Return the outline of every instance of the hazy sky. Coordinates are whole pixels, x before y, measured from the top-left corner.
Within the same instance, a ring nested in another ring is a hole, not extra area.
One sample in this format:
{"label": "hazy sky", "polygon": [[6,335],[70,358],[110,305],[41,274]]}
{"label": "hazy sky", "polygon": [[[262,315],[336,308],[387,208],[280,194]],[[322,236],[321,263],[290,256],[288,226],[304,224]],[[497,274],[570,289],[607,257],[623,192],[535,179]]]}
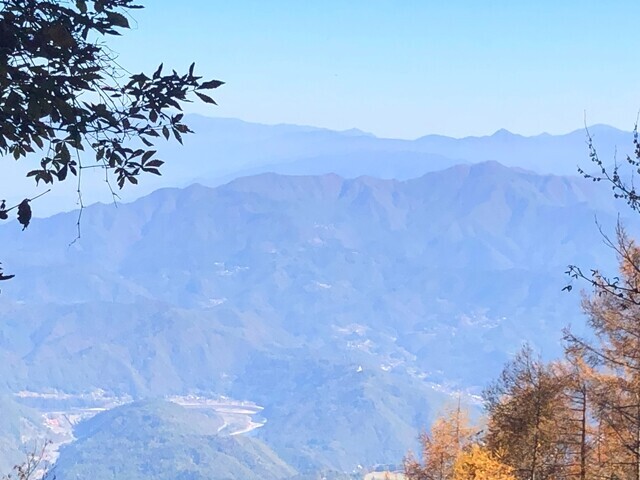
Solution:
{"label": "hazy sky", "polygon": [[581,127],[586,110],[588,123],[607,123],[630,131],[640,107],[640,66],[636,4],[630,1],[609,1],[365,0],[230,0],[146,0],[147,9],[135,12],[136,28],[114,44],[123,64],[133,70],[151,70],[162,60],[168,66],[184,68],[194,59],[200,72],[227,82],[215,95],[221,107],[194,109],[207,114],[268,123],[299,123],[339,129],[358,127],[381,136],[414,138],[431,132],[455,136],[490,134],[501,127],[521,134],[562,133]]}

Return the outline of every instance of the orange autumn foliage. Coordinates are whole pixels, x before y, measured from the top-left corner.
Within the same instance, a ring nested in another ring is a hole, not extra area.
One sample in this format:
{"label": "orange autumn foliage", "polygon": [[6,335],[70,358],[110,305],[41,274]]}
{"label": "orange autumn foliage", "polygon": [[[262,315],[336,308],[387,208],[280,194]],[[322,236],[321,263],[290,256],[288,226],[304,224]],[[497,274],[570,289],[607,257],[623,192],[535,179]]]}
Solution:
{"label": "orange autumn foliage", "polygon": [[459,407],[449,411],[435,420],[429,433],[423,433],[420,438],[422,449],[423,463],[418,462],[411,454],[405,461],[405,475],[410,480],[454,480],[454,466],[458,456],[463,450],[471,445],[478,429],[471,426],[466,413]]}
{"label": "orange autumn foliage", "polygon": [[501,462],[499,458],[491,453],[487,449],[474,443],[471,447],[460,453],[455,462],[453,472],[453,480],[516,480],[513,469]]}

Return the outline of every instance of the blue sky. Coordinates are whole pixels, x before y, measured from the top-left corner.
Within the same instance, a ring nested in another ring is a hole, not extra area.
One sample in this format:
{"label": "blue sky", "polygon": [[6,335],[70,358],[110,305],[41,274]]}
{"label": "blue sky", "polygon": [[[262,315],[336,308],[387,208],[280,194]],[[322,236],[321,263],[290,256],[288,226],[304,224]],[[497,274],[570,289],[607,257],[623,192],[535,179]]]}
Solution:
{"label": "blue sky", "polygon": [[192,111],[265,123],[300,123],[338,129],[357,127],[384,137],[414,138],[431,133],[459,136],[489,134],[500,128],[527,135],[546,132],[564,133],[581,127],[586,110],[588,123],[604,123],[630,130],[640,107],[640,68],[635,4],[630,1],[536,1],[327,0],[267,1],[146,0],[146,9],[134,12],[137,26],[112,45],[130,70],[151,70],[162,60],[166,66],[184,68],[194,59],[201,73],[228,82],[216,94],[220,107],[195,106]]}

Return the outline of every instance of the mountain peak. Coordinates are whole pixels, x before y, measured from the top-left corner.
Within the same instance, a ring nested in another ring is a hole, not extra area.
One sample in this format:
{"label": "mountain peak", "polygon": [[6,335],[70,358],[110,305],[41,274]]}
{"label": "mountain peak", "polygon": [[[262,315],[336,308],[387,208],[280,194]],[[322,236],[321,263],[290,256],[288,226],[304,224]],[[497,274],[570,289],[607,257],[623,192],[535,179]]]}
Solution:
{"label": "mountain peak", "polygon": [[491,137],[502,138],[512,137],[519,136],[519,135],[513,133],[507,130],[508,129],[501,128],[491,135]]}
{"label": "mountain peak", "polygon": [[352,128],[350,129],[345,130],[338,132],[341,134],[345,136],[349,136],[354,137],[363,136],[367,137],[376,138],[374,134],[362,130],[357,128]]}

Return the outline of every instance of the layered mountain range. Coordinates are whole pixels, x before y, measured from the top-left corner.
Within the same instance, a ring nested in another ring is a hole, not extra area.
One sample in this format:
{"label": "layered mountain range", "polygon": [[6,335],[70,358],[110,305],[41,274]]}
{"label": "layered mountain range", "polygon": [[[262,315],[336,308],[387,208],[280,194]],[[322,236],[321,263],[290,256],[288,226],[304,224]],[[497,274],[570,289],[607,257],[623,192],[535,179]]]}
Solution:
{"label": "layered mountain range", "polygon": [[[620,160],[633,151],[632,134],[603,125],[591,126],[588,131],[584,128],[562,135],[544,134],[528,137],[501,130],[489,136],[457,138],[429,135],[413,140],[379,138],[359,130],[338,131],[295,125],[266,125],[244,122],[239,120],[188,115],[184,119],[196,133],[185,137],[185,146],[162,142],[157,145],[160,158],[166,161],[162,177],[145,176],[136,187],[117,192],[123,201],[131,201],[163,187],[185,187],[195,183],[211,186],[218,186],[239,177],[270,172],[288,175],[320,175],[332,173],[348,178],[366,175],[378,178],[405,180],[460,164],[497,161],[506,166],[523,168],[542,174],[575,175],[579,166],[589,169],[587,142],[589,132],[604,162],[613,162],[615,155]],[[30,198],[47,189],[47,184],[36,188],[31,178],[26,179],[26,162],[7,162],[3,167],[3,199],[20,201],[26,193]],[[78,201],[75,181],[56,187],[34,211],[37,217],[78,208]],[[112,196],[100,169],[85,169],[82,174],[84,204],[100,201],[111,204]],[[85,165],[91,165],[93,159],[81,154]]]}
{"label": "layered mountain range", "polygon": [[[329,469],[349,472],[381,463],[398,463],[439,408],[460,394],[470,404],[524,341],[529,341],[547,358],[561,352],[560,330],[569,324],[581,329],[580,295],[561,291],[569,280],[564,273],[568,264],[613,269],[616,257],[603,243],[595,218],[604,232],[612,232],[620,206],[601,185],[573,176],[542,174],[495,162],[465,163],[439,170],[415,159],[428,173],[412,178],[347,177],[335,174],[295,175],[264,173],[242,177],[215,187],[200,185],[161,189],[131,203],[93,205],[83,210],[80,237],[76,240],[77,211],[34,220],[24,233],[14,221],[0,226],[4,266],[17,277],[3,286],[0,308],[0,387],[10,400],[19,391],[80,395],[98,389],[119,398],[142,400],[177,395],[226,396],[262,405],[265,425],[248,434],[253,440],[238,444],[192,436],[198,456],[214,450],[243,459],[238,466],[264,459],[282,477]],[[61,449],[60,472],[86,472],[80,461],[113,436],[113,423],[119,418],[140,418],[140,409],[123,410],[87,427],[78,426],[77,442]],[[351,147],[383,140],[358,132],[333,132],[284,126],[255,128],[256,148],[266,150],[273,128],[293,137],[318,136],[318,144],[329,150],[331,137]],[[501,132],[490,138],[457,140],[455,152],[462,159],[494,141],[524,151],[533,140]],[[430,155],[451,154],[450,140],[428,137],[410,143],[430,145]],[[221,128],[216,141],[241,144],[248,132],[235,136]],[[553,151],[558,137],[542,136],[535,139]],[[47,405],[30,403],[28,424]],[[402,163],[380,152],[391,170]],[[151,420],[168,408],[154,404]],[[512,159],[514,164],[532,162],[532,157]],[[449,145],[447,152],[435,152],[435,145]],[[188,424],[192,416],[173,412]],[[20,436],[14,421],[11,438]],[[102,424],[109,425],[109,433],[99,433]]]}

